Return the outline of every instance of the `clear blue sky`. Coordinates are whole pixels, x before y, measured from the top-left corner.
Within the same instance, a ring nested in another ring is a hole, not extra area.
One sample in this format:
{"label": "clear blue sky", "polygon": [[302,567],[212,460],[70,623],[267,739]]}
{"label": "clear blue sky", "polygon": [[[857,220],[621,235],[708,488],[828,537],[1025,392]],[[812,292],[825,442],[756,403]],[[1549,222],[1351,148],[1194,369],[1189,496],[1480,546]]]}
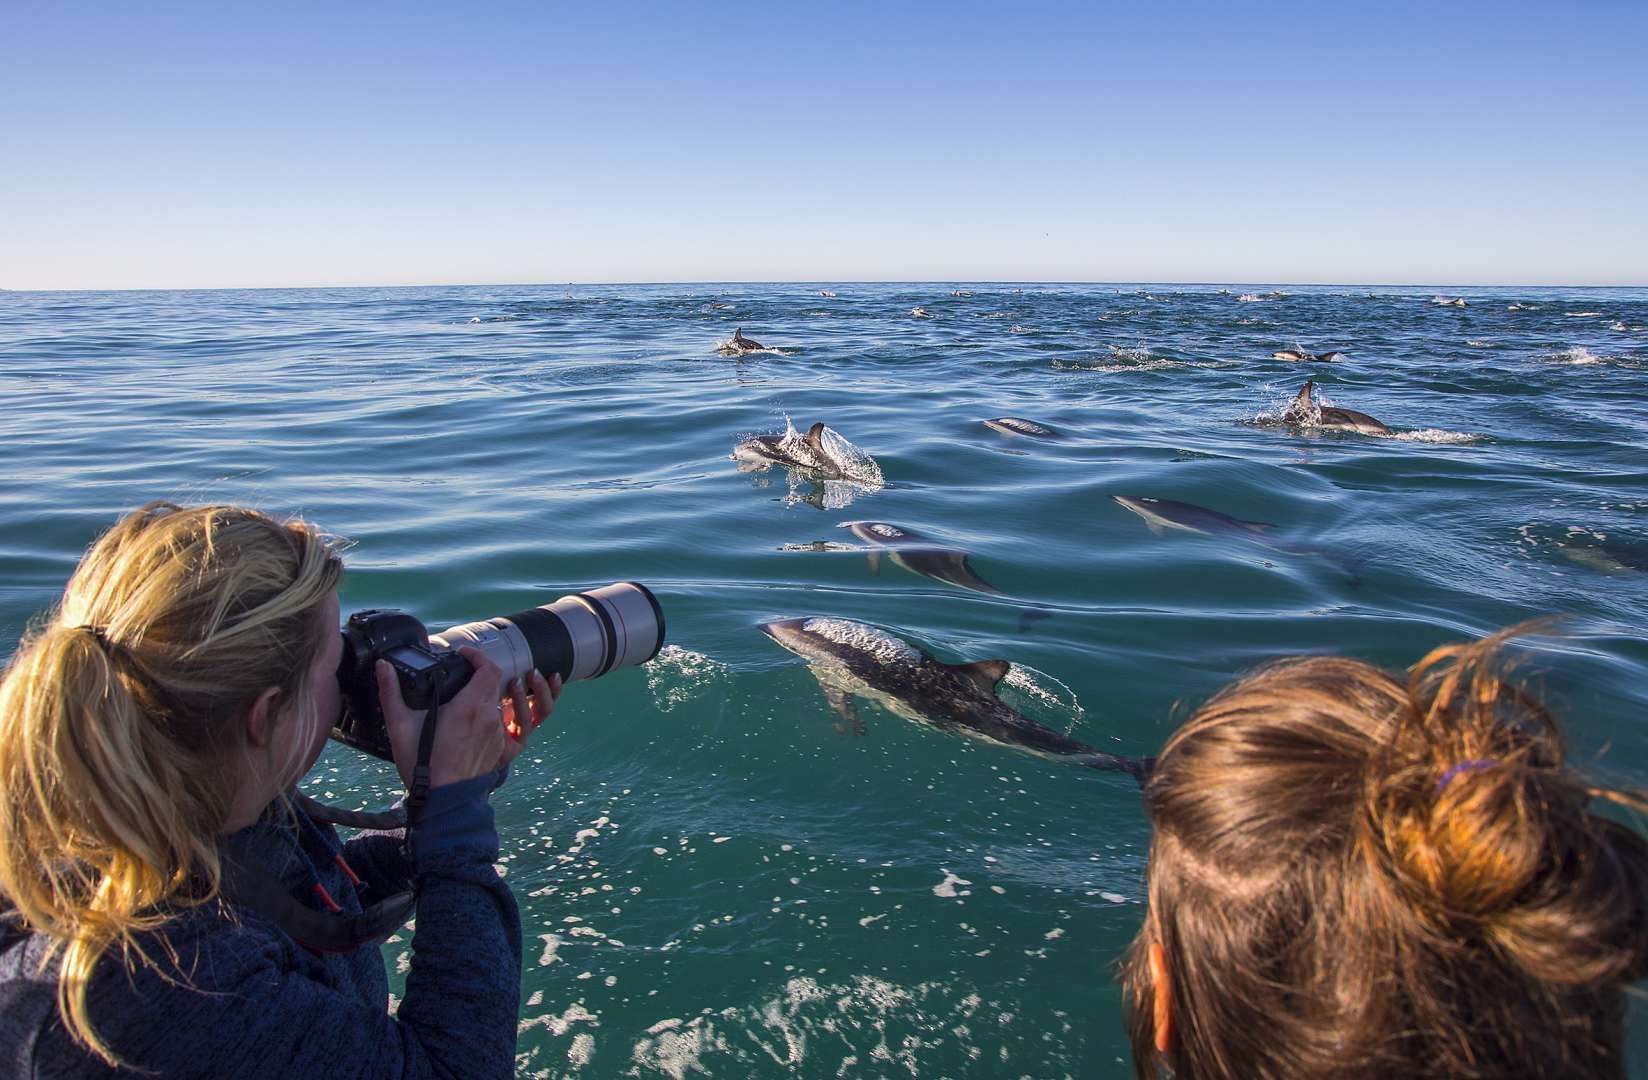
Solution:
{"label": "clear blue sky", "polygon": [[612,281],[935,279],[1648,284],[1648,4],[1203,5],[762,3],[758,4],[7,3],[0,8],[0,286],[18,289]]}

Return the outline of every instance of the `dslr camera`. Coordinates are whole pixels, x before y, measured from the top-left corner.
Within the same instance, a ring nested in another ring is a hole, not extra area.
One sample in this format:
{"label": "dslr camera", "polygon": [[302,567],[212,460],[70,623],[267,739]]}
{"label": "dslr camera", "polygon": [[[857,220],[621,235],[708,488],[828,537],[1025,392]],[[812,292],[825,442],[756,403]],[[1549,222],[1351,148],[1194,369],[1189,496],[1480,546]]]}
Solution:
{"label": "dslr camera", "polygon": [[393,760],[379,700],[373,664],[383,658],[394,668],[405,703],[414,710],[436,709],[457,694],[474,674],[469,662],[456,651],[465,646],[477,648],[502,670],[504,683],[536,668],[547,677],[559,672],[564,683],[595,678],[617,669],[645,663],[657,655],[665,640],[665,620],[659,601],[644,584],[623,582],[563,597],[549,604],[510,615],[458,625],[431,636],[417,618],[396,609],[371,609],[351,613],[342,629],[343,649],[338,674],[345,706],[332,738],[380,759]]}

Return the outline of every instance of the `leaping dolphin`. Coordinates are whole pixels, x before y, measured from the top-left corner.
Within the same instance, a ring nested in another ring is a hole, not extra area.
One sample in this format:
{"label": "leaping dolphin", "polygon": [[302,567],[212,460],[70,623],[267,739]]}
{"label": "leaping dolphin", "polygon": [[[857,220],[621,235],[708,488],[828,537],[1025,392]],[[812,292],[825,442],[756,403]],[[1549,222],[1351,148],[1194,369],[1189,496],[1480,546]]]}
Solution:
{"label": "leaping dolphin", "polygon": [[859,696],[880,703],[890,711],[918,723],[1055,758],[1063,758],[1092,768],[1130,773],[1142,785],[1154,762],[1110,754],[1065,736],[1018,713],[997,697],[996,686],[1012,667],[1008,661],[996,659],[960,664],[944,664],[920,649],[867,624],[831,617],[802,617],[763,623],[759,628],[780,645],[807,660],[827,700],[844,721],[837,730],[865,733],[854,699]]}
{"label": "leaping dolphin", "polygon": [[873,572],[879,572],[879,560],[883,548],[894,563],[912,572],[934,580],[989,595],[1004,595],[1000,590],[987,583],[974,572],[968,562],[968,554],[962,550],[944,547],[914,531],[882,521],[854,521],[839,524],[839,528],[849,528],[854,536],[873,545],[867,556]]}
{"label": "leaping dolphin", "polygon": [[717,351],[724,355],[741,356],[763,350],[767,347],[759,342],[747,337],[742,334],[741,328],[736,328],[733,337],[719,346]]}
{"label": "leaping dolphin", "polygon": [[1295,400],[1283,414],[1283,422],[1302,426],[1333,430],[1348,431],[1370,435],[1392,435],[1390,428],[1368,414],[1354,410],[1318,405],[1313,397],[1313,380],[1307,380]]}
{"label": "leaping dolphin", "polygon": [[767,465],[774,464],[811,471],[827,478],[840,478],[844,475],[840,465],[828,453],[822,442],[822,437],[827,426],[817,421],[802,436],[796,436],[792,430],[787,430],[784,434],[751,436],[734,447],[733,457],[754,464]]}

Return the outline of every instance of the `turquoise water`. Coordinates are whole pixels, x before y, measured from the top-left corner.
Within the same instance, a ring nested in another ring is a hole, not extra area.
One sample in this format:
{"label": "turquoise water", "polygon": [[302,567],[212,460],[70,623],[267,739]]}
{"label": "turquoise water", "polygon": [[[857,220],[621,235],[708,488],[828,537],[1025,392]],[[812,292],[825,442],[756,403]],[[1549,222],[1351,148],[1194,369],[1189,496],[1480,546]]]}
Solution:
{"label": "turquoise water", "polygon": [[[498,800],[507,876],[522,904],[526,933],[521,1073],[588,1076],[1107,1076],[1128,1059],[1110,965],[1139,924],[1147,832],[1133,781],[942,733],[866,705],[864,736],[842,735],[805,663],[754,629],[768,618],[826,614],[871,622],[950,661],[1007,658],[1017,667],[1003,695],[1030,717],[1114,753],[1150,754],[1185,712],[1240,671],[1275,655],[1329,650],[1405,666],[1433,645],[1545,612],[1573,613],[1565,638],[1539,640],[1526,661],[1568,722],[1574,753],[1615,783],[1648,783],[1648,290],[1390,288],[840,284],[0,294],[0,429],[10,453],[0,476],[0,642],[53,602],[85,544],[123,512],[151,498],[236,501],[304,515],[351,540],[343,607],[404,606],[435,627],[516,609],[612,579],[648,581],[667,610],[671,648],[650,666],[573,686]],[[877,463],[882,482],[816,484],[780,469],[744,472],[729,455],[741,436],[784,431],[823,420]],[[888,520],[962,548],[1003,597],[963,591],[883,562],[877,575],[840,522]],[[1151,528],[1110,494],[1182,500],[1276,526],[1274,543]],[[1378,416],[1395,437],[1306,432],[1253,422],[1283,409],[1310,373],[1331,402]],[[310,789],[352,806],[391,797],[385,770],[332,746]],[[1066,436],[1055,442],[998,434],[979,422],[1005,414],[1038,420]],[[737,328],[778,351],[732,359],[714,351]],[[1304,365],[1270,358],[1293,346],[1343,357]],[[397,993],[405,940],[384,948]]]}

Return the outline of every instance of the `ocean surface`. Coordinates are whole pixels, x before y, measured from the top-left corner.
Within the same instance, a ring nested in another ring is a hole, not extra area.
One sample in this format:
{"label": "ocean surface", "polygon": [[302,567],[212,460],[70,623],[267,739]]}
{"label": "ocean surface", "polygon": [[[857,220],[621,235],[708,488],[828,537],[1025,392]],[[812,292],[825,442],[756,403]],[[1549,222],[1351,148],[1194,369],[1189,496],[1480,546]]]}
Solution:
{"label": "ocean surface", "polygon": [[[601,1077],[1102,1077],[1130,1068],[1112,964],[1140,923],[1148,832],[1133,780],[937,730],[862,703],[863,734],[842,733],[807,664],[756,629],[771,618],[826,616],[867,622],[946,661],[1011,660],[1002,697],[1039,722],[1114,754],[1149,755],[1192,708],[1243,670],[1283,654],[1334,652],[1405,667],[1433,646],[1550,612],[1572,615],[1561,635],[1531,641],[1524,666],[1567,723],[1573,755],[1612,783],[1648,782],[1648,289],[821,283],[0,294],[0,653],[56,598],[84,547],[121,514],[150,499],[235,501],[306,517],[349,540],[343,609],[403,606],[435,628],[519,609],[615,579],[650,583],[667,611],[669,648],[649,665],[571,686],[495,804],[526,935],[520,1042],[522,1075]],[[869,559],[843,522],[890,522],[960,551],[1000,595],[968,590]],[[848,479],[825,482],[732,459],[739,440],[817,423],[857,450]],[[393,797],[387,768],[332,745],[307,788],[353,807]],[[1390,437],[1269,425],[1312,375],[1326,400],[1379,417]],[[1272,531],[1156,530],[1110,495],[1189,501]],[[1055,441],[997,432],[981,420],[1026,417],[1063,435]],[[385,945],[393,992],[402,992],[409,934]],[[736,359],[716,353],[737,327],[769,349]],[[1341,357],[1301,363],[1271,358],[1288,347]],[[1633,1022],[1637,1074],[1648,1075],[1642,1017]]]}

